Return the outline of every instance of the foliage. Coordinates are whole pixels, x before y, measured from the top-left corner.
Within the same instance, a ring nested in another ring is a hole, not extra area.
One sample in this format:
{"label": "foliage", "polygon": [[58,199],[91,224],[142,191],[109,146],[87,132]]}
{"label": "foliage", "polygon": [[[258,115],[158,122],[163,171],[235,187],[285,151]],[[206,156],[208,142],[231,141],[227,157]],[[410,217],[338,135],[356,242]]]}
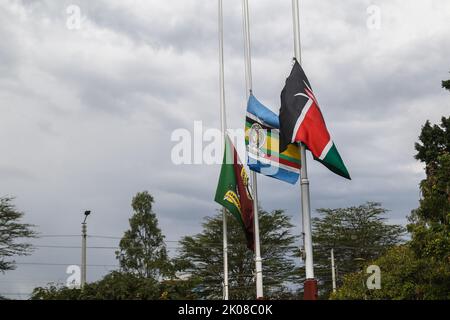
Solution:
{"label": "foliage", "polygon": [[431,125],[429,121],[426,122],[419,137],[419,142],[414,145],[417,151],[416,159],[425,163],[426,178],[419,184],[422,195],[419,208],[413,211],[409,219],[408,230],[411,234],[411,240],[404,246],[393,249],[372,263],[380,266],[382,273],[382,290],[367,290],[364,285],[365,275],[361,273],[354,273],[345,277],[344,283],[333,297],[337,299],[450,299],[450,156],[450,118],[443,117],[440,125]]}
{"label": "foliage", "polygon": [[36,232],[31,229],[35,226],[30,224],[22,223],[21,220],[25,214],[18,211],[12,202],[14,198],[6,197],[4,198],[0,198],[0,272],[4,273],[6,271],[15,269],[15,263],[9,259],[14,256],[22,256],[30,254],[33,250],[32,245],[29,243],[21,242],[25,239],[28,239],[36,237]]}
{"label": "foliage", "polygon": [[412,235],[410,245],[416,256],[435,267],[430,272],[429,282],[436,284],[436,288],[429,287],[425,294],[437,298],[449,298],[449,294],[439,291],[439,284],[446,283],[448,289],[450,281],[450,273],[448,269],[450,262],[450,142],[450,117],[442,117],[440,125],[430,125],[429,120],[425,124],[419,137],[420,142],[416,144],[416,159],[425,163],[426,169],[426,177],[420,184],[422,196],[419,208],[413,211],[410,217],[408,228]]}
{"label": "foliage", "polygon": [[147,191],[136,194],[132,201],[132,207],[134,211],[133,216],[129,219],[130,229],[126,231],[119,245],[120,250],[116,252],[116,256],[119,261],[121,268],[124,272],[130,272],[146,278],[157,278],[167,274],[169,268],[166,247],[164,242],[164,238],[158,225],[157,217],[152,210],[154,199]]}
{"label": "foliage", "polygon": [[450,299],[450,282],[448,281],[450,274],[450,264],[432,260],[418,259],[412,249],[407,245],[393,247],[383,256],[370,263],[379,266],[381,270],[381,289],[377,289],[369,290],[365,284],[369,275],[364,272],[358,272],[349,274],[344,277],[344,283],[335,294],[331,294],[331,298],[340,300],[344,299],[391,300],[446,299]]}
{"label": "foliage", "polygon": [[39,287],[34,289],[31,298],[33,300],[177,300],[196,299],[196,295],[192,292],[193,286],[191,282],[187,280],[167,280],[159,282],[151,278],[142,277],[134,273],[125,273],[118,271],[113,271],[97,282],[86,284],[83,289],[71,288],[61,285],[52,284],[47,287]]}
{"label": "foliage", "polygon": [[158,299],[160,294],[159,289],[158,282],[150,278],[144,278],[132,273],[123,273],[115,271],[107,275],[100,281],[88,284],[82,289],[71,289],[66,287],[53,285],[47,288],[37,288],[33,291],[32,300],[147,300]]}
{"label": "foliage", "polygon": [[[260,210],[259,217],[261,248],[265,297],[275,297],[286,293],[287,289],[286,283],[298,278],[292,258],[296,237],[292,235],[292,225],[289,217],[281,209],[270,212]],[[184,271],[194,279],[201,279],[195,290],[199,298],[222,299],[223,263],[222,230],[223,224],[222,213],[212,217],[206,218],[202,232],[194,236],[187,236],[182,240],[179,260],[185,264]],[[229,294],[231,299],[255,299],[255,277],[254,272],[255,266],[254,255],[246,246],[246,241],[242,229],[235,219],[227,214],[228,241],[229,281]]]}
{"label": "foliage", "polygon": [[195,289],[200,283],[200,279],[186,278],[188,279],[175,279],[171,279],[165,280],[160,283],[160,291],[161,293],[159,299],[162,300],[194,300],[198,299]]}
{"label": "foliage", "polygon": [[440,260],[450,260],[450,148],[450,118],[442,117],[440,125],[430,125],[429,121],[426,122],[419,137],[420,142],[415,145],[417,152],[416,159],[425,163],[426,167],[426,178],[420,183],[420,187],[422,195],[419,208],[413,211],[410,217],[410,223],[407,228],[412,234],[411,246],[417,255],[424,258],[432,258]]}
{"label": "foliage", "polygon": [[320,296],[327,298],[331,291],[331,271],[330,252],[333,248],[336,268],[338,269],[338,280],[344,274],[355,272],[360,270],[362,264],[366,261],[372,260],[382,255],[386,250],[394,245],[399,243],[404,232],[404,228],[398,225],[390,225],[386,223],[386,216],[387,210],[381,207],[381,203],[369,202],[365,204],[355,207],[332,209],[318,209],[317,211],[321,216],[313,219],[313,242],[315,246],[314,251],[315,272],[320,284]]}
{"label": "foliage", "polygon": [[450,80],[444,80],[446,81],[442,81],[442,87],[450,91]]}

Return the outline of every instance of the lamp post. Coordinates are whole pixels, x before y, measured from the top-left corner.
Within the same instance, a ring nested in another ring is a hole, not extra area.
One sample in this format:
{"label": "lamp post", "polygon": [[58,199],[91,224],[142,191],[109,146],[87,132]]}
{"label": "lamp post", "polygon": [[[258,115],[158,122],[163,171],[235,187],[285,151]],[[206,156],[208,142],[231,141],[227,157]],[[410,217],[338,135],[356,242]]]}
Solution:
{"label": "lamp post", "polygon": [[87,225],[86,221],[87,217],[91,214],[91,211],[87,210],[84,213],[85,217],[82,223],[82,243],[81,264],[81,288],[83,289],[86,283],[86,251]]}

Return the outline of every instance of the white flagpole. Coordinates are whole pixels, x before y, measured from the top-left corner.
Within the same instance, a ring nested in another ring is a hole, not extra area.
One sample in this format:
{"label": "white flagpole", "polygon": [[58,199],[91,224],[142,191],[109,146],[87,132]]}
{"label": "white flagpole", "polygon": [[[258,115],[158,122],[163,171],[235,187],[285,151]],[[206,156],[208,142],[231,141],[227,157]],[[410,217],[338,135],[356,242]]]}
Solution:
{"label": "white flagpole", "polygon": [[[254,223],[255,258],[256,272],[256,295],[257,299],[263,299],[263,286],[262,265],[262,261],[260,249],[259,227],[258,208],[257,183],[257,173],[251,170],[252,197],[253,199]],[[252,81],[251,58],[250,24],[248,0],[242,0],[243,10],[243,19],[245,58],[245,71],[246,79],[247,99],[252,91]]]}
{"label": "white flagpole", "polygon": [[[226,122],[225,99],[224,69],[223,44],[223,11],[222,0],[218,0],[219,40],[219,48],[220,82],[220,117],[221,121],[222,143],[222,149],[225,153],[225,139],[227,127]],[[224,206],[222,209],[223,223],[223,256],[224,268],[223,291],[223,296],[224,300],[229,300],[228,275],[228,255],[227,232],[226,210]]]}
{"label": "white flagpole", "polygon": [[336,291],[336,281],[335,264],[334,254],[334,250],[332,247],[331,252],[331,263],[332,281],[332,288],[334,294]]}
{"label": "white flagpole", "polygon": [[[307,174],[306,151],[305,145],[301,143],[301,190],[302,210],[305,256],[305,266],[306,278],[304,286],[304,298],[307,300],[315,300],[317,297],[317,283],[314,278],[313,257],[311,227],[310,198],[309,182]],[[299,0],[292,0],[293,19],[294,39],[295,57],[301,65],[300,25],[299,24]]]}

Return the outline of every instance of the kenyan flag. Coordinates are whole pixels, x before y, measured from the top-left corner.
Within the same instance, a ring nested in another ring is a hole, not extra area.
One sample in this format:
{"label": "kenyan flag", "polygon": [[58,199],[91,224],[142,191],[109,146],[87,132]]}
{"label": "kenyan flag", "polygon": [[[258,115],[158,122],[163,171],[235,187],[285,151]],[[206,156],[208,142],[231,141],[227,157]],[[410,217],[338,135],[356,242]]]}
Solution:
{"label": "kenyan flag", "polygon": [[225,138],[225,151],[217,189],[215,197],[215,201],[223,206],[235,217],[242,227],[245,233],[248,248],[254,251],[254,220],[253,203],[248,186],[248,176],[244,168],[239,159],[237,152],[228,136]]}
{"label": "kenyan flag", "polygon": [[328,131],[316,98],[313,92],[310,84],[300,64],[295,60],[291,73],[287,79],[286,84],[281,94],[281,105],[279,117],[280,127],[280,152],[286,150],[289,144],[297,142],[305,144],[315,158],[333,172],[348,179],[351,179],[342,159]]}

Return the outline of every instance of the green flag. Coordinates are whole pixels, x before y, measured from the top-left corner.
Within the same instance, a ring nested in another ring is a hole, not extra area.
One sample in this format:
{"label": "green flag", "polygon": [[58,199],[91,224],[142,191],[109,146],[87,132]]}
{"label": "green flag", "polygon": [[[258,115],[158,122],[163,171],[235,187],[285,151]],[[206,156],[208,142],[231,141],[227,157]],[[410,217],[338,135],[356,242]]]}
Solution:
{"label": "green flag", "polygon": [[244,167],[240,161],[236,150],[227,135],[225,139],[225,151],[218,184],[215,197],[215,201],[227,209],[237,220],[244,230],[247,241],[247,247],[252,250],[254,249],[254,224],[253,201],[250,195],[248,184],[248,177]]}

